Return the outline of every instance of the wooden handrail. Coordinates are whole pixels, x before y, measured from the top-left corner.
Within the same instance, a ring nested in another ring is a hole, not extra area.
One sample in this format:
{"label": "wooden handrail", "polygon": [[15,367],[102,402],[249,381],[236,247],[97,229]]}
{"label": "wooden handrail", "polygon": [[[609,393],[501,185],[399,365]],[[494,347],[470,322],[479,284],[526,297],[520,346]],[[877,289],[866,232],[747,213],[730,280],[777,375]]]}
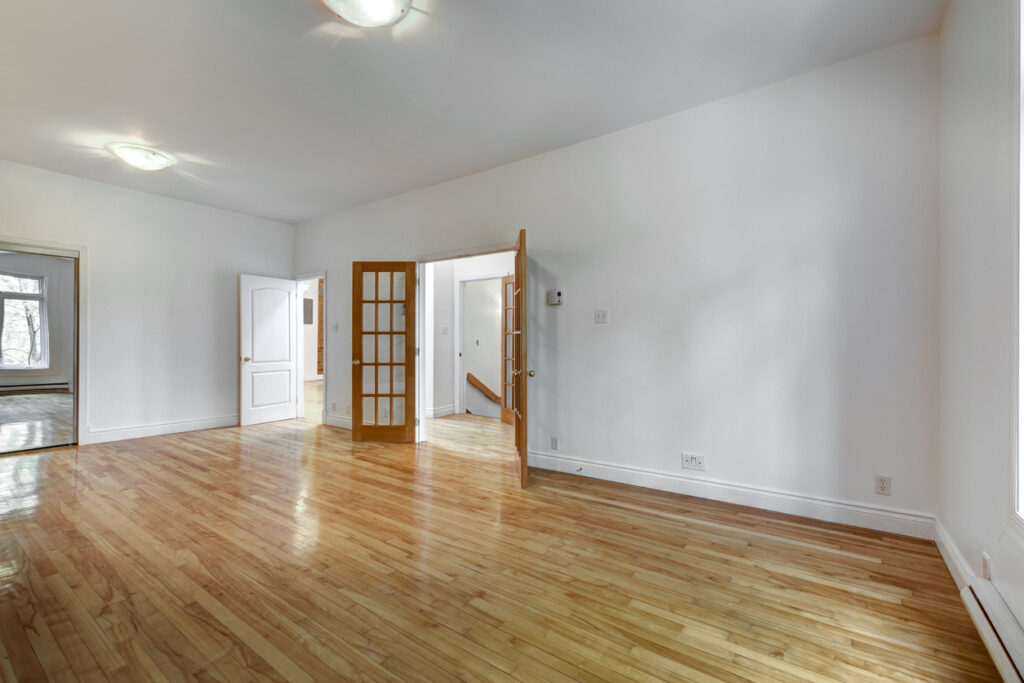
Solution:
{"label": "wooden handrail", "polygon": [[493,391],[481,380],[471,373],[467,373],[467,381],[482,392],[488,399],[497,404],[501,405],[501,398],[497,393]]}

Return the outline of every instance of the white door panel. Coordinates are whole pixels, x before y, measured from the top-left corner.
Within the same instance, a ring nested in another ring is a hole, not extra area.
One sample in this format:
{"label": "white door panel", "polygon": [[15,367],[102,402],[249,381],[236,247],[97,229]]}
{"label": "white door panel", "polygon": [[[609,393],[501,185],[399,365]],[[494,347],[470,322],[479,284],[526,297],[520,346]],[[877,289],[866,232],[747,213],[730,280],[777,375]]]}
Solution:
{"label": "white door panel", "polygon": [[240,424],[245,425],[297,418],[297,391],[300,361],[297,340],[298,319],[297,286],[295,281],[242,274],[240,278]]}
{"label": "white door panel", "polygon": [[251,291],[253,333],[252,362],[259,363],[288,362],[292,351],[291,346],[289,322],[294,296],[281,288],[262,287]]}

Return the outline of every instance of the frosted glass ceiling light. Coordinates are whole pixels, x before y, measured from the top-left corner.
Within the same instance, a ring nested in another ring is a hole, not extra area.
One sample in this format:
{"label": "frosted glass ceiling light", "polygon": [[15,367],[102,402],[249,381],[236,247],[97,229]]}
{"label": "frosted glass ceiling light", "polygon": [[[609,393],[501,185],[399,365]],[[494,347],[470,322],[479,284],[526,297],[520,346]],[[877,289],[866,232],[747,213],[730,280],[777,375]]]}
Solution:
{"label": "frosted glass ceiling light", "polygon": [[411,0],[322,0],[337,16],[354,25],[369,28],[387,26],[395,23],[408,14],[411,4]]}
{"label": "frosted glass ceiling light", "polygon": [[132,143],[112,143],[107,145],[107,149],[126,163],[140,170],[151,171],[161,170],[170,166],[175,162],[171,157],[157,150]]}

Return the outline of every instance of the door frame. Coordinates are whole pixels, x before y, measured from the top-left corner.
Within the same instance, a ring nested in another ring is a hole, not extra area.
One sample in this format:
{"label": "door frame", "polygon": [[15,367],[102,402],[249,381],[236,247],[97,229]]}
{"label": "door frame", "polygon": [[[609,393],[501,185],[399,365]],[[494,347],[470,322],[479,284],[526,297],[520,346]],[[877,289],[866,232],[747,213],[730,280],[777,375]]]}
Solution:
{"label": "door frame", "polygon": [[73,432],[75,440],[74,446],[91,443],[88,421],[86,387],[86,379],[87,373],[82,371],[82,359],[88,357],[84,352],[85,336],[82,332],[82,320],[88,320],[86,313],[86,299],[84,295],[87,249],[85,245],[70,243],[36,240],[13,236],[0,235],[0,249],[38,255],[73,258],[75,262],[75,278],[73,290],[73,336],[74,347],[72,376],[74,381],[73,406]]}
{"label": "door frame", "polygon": [[455,414],[463,414],[465,410],[466,376],[464,368],[464,341],[463,337],[464,323],[464,303],[465,283],[504,278],[509,273],[476,275],[454,281],[453,322],[453,371],[454,375],[453,396]]}
{"label": "door frame", "polygon": [[[417,303],[423,311],[425,280],[425,264],[510,251],[515,251],[516,239],[506,242],[452,250],[424,255],[414,259],[417,264]],[[427,413],[425,400],[418,400],[416,408],[416,416],[419,425],[416,434],[416,442],[426,442],[426,427]],[[417,348],[423,350],[426,336],[426,326],[425,315],[419,315],[416,321]],[[416,379],[420,392],[426,385],[426,362],[419,362],[416,368]],[[459,311],[453,311],[453,328],[459,320],[459,332],[461,340],[461,306]],[[459,299],[460,286],[454,288],[456,292],[454,298]],[[453,391],[453,402],[457,400],[458,392]],[[504,273],[495,277],[504,277]],[[461,373],[461,362],[458,367]]]}
{"label": "door frame", "polygon": [[[298,275],[294,279],[298,282],[315,279],[322,279],[323,283],[323,355],[322,398],[322,409],[320,419],[321,424],[327,424],[328,408],[328,378],[330,361],[329,346],[330,329],[328,325],[329,289],[326,269]],[[304,417],[304,400],[299,400],[298,410],[300,417]],[[304,349],[300,343],[300,367],[304,370],[302,354]],[[300,382],[300,387],[303,391],[298,394],[304,397],[304,376]]]}

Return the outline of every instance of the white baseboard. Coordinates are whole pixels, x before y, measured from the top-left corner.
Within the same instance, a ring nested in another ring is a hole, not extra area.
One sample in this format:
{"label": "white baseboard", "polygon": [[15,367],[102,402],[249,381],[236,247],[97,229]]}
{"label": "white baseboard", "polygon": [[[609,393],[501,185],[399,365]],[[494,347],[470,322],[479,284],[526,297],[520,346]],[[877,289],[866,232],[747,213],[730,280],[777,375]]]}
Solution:
{"label": "white baseboard", "polygon": [[968,562],[948,532],[937,518],[935,524],[935,542],[958,588],[962,589],[970,585],[975,576]]}
{"label": "white baseboard", "polygon": [[237,426],[239,422],[239,415],[229,415],[220,417],[195,420],[169,422],[129,427],[101,429],[86,429],[80,436],[80,444],[100,443],[155,436],[176,433],[226,427]]}
{"label": "white baseboard", "polygon": [[828,521],[933,540],[935,532],[935,517],[931,514],[841,500],[813,496],[781,490],[705,478],[700,478],[662,471],[590,460],[547,452],[529,451],[529,465],[541,468],[635,485]]}
{"label": "white baseboard", "polygon": [[428,419],[433,419],[455,414],[455,407],[452,403],[448,405],[432,408],[426,408],[426,415]]}
{"label": "white baseboard", "polygon": [[996,666],[1005,681],[1016,683],[1024,681],[1018,673],[1018,667],[1024,666],[1024,630],[1014,617],[996,588],[991,582],[974,574],[968,562],[952,537],[938,519],[936,519],[936,543],[956,584],[960,590],[961,598]]}
{"label": "white baseboard", "polygon": [[352,427],[352,420],[350,416],[335,415],[327,414],[324,423],[329,426],[337,427],[350,430]]}

